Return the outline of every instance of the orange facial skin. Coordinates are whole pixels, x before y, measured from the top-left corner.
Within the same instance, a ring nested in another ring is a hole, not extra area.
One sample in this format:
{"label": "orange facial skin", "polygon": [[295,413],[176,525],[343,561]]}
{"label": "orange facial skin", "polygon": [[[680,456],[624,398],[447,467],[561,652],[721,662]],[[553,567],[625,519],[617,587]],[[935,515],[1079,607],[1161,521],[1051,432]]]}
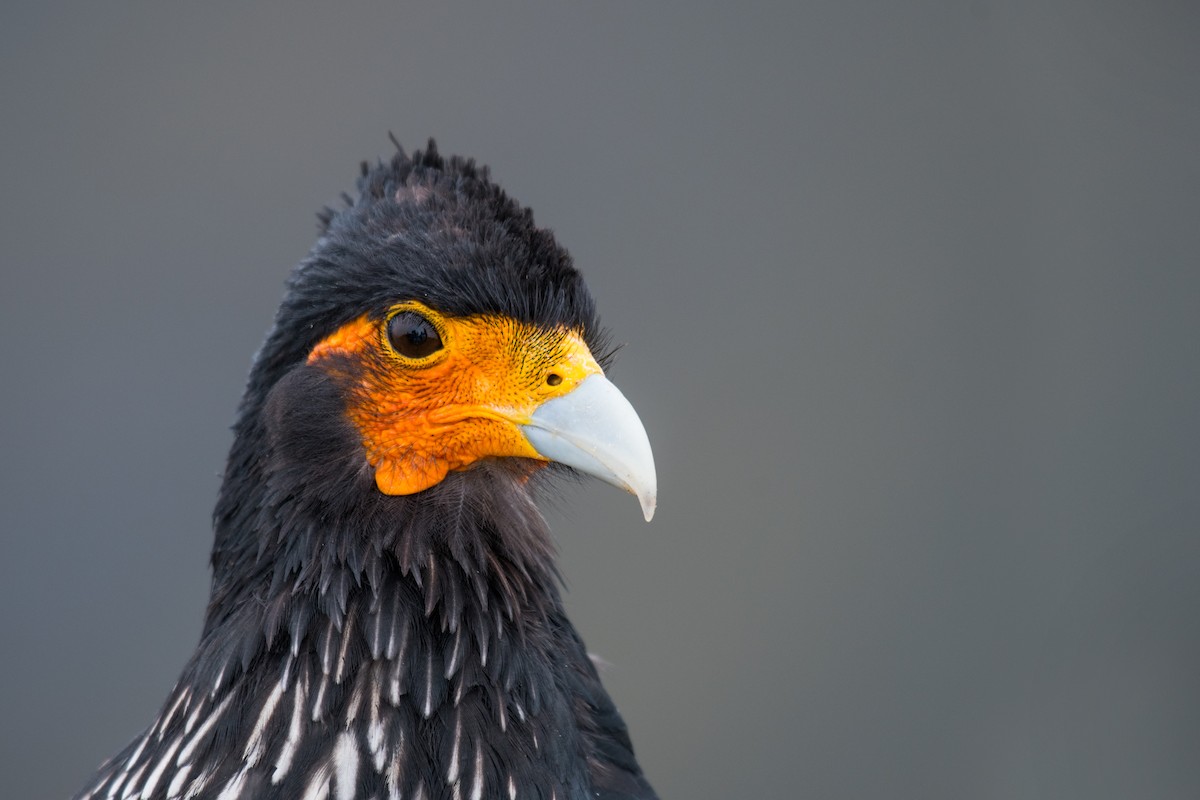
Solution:
{"label": "orange facial skin", "polygon": [[[585,377],[603,372],[578,333],[564,329],[546,330],[499,315],[448,317],[414,301],[395,305],[382,320],[363,316],[345,325],[313,347],[307,362],[352,379],[345,413],[359,431],[380,492],[391,495],[408,495],[440,483],[450,470],[461,470],[485,457],[519,457],[544,460],[519,430],[541,403],[572,391]],[[395,351],[388,338],[388,320],[402,311],[417,312],[431,322],[441,336],[443,348],[421,359],[410,358]]]}

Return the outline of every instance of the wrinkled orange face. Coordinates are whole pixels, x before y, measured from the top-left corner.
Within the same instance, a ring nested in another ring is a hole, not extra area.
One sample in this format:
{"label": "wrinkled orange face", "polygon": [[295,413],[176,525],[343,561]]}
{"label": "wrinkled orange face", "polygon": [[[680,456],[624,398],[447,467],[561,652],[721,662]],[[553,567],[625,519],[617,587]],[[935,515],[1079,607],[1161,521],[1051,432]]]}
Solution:
{"label": "wrinkled orange face", "polygon": [[450,470],[463,469],[485,457],[519,457],[543,460],[520,430],[541,403],[572,391],[585,377],[603,372],[578,333],[564,329],[547,330],[498,315],[447,317],[416,301],[395,305],[381,321],[364,316],[347,324],[313,347],[307,362],[351,379],[346,414],[361,434],[367,460],[374,469],[377,487],[386,494],[401,495],[422,491],[440,482]]}

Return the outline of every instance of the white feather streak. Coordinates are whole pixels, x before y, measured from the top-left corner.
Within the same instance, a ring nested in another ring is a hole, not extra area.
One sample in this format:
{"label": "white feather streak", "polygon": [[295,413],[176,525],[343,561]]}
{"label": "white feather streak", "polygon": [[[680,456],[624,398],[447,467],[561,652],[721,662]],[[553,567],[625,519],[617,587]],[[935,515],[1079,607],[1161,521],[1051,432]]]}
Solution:
{"label": "white feather streak", "polygon": [[212,767],[200,773],[191,783],[184,797],[184,800],[190,800],[195,797],[206,788],[212,778],[213,772]]}
{"label": "white feather streak", "polygon": [[182,735],[175,738],[148,777],[141,793],[142,800],[147,800],[152,794],[158,782],[164,773],[176,751],[182,742]]}
{"label": "white feather streak", "polygon": [[326,800],[329,794],[330,786],[327,765],[314,772],[304,793],[301,800]]}
{"label": "white feather streak", "polygon": [[345,676],[348,648],[352,638],[354,620],[354,616],[349,616],[342,632],[342,638],[338,656],[334,681],[340,685]]}
{"label": "white feather streak", "polygon": [[398,800],[401,796],[401,782],[403,775],[403,741],[402,737],[392,754],[392,759],[385,774],[385,779],[389,794],[389,800]]}
{"label": "white feather streak", "polygon": [[482,748],[478,740],[476,740],[475,753],[475,760],[474,779],[471,796],[471,800],[482,800],[483,788],[484,788],[483,777],[483,753]]}
{"label": "white feather streak", "polygon": [[349,732],[342,732],[334,749],[333,764],[335,770],[336,800],[354,800],[356,789],[360,757],[354,735]]}
{"label": "white feather streak", "polygon": [[276,762],[274,771],[272,775],[272,784],[278,784],[288,771],[299,743],[301,732],[302,710],[305,703],[305,690],[306,682],[302,679],[297,682],[292,715],[287,736]]}
{"label": "white feather streak", "polygon": [[193,766],[189,764],[182,767],[176,772],[168,786],[167,793],[167,800],[174,800],[180,796],[185,782]]}
{"label": "white feather streak", "polygon": [[322,652],[322,669],[325,674],[329,674],[332,670],[332,657],[333,635],[334,628],[331,620],[327,626],[326,636],[324,638],[324,646]]}
{"label": "white feather streak", "polygon": [[181,704],[185,701],[189,694],[189,690],[185,688],[180,690],[174,702],[167,711],[159,720],[155,727],[157,728],[159,741],[161,742],[167,728]]}
{"label": "white feather streak", "polygon": [[264,702],[263,708],[248,738],[244,754],[247,767],[254,767],[262,757],[264,748],[264,736],[265,730],[273,715],[284,691],[285,676],[275,687]]}
{"label": "white feather streak", "polygon": [[204,708],[203,703],[200,703],[191,713],[185,723],[184,728],[184,733],[187,734],[192,731]]}
{"label": "white feather streak", "polygon": [[380,698],[377,691],[373,696],[371,701],[367,737],[367,745],[372,754],[375,770],[379,773],[383,772],[386,756],[385,730],[380,718]]}
{"label": "white feather streak", "polygon": [[447,666],[444,676],[447,679],[451,678],[457,669],[460,652],[461,628],[456,634],[449,664]]}
{"label": "white feather streak", "polygon": [[459,766],[459,758],[461,738],[461,713],[456,713],[455,731],[450,764],[447,773],[446,780],[448,784],[453,784],[458,780]]}
{"label": "white feather streak", "polygon": [[237,800],[243,789],[246,777],[246,769],[241,769],[226,785],[216,800]]}
{"label": "white feather streak", "polygon": [[432,652],[427,656],[426,685],[425,699],[422,711],[424,718],[429,719],[432,714],[432,674],[433,670],[432,657]]}
{"label": "white feather streak", "polygon": [[312,706],[311,719],[315,722],[320,721],[322,717],[321,709],[322,709],[324,695],[328,681],[328,675],[322,675],[320,683]]}
{"label": "white feather streak", "polygon": [[229,695],[213,710],[205,721],[196,731],[189,743],[181,750],[176,763],[180,765],[190,762],[195,749],[204,738],[207,733],[220,718],[231,699],[232,695]]}
{"label": "white feather streak", "polygon": [[137,789],[140,779],[146,768],[147,764],[142,764],[133,772],[125,786],[122,796],[125,800],[131,800],[138,795]]}
{"label": "white feather streak", "polygon": [[377,660],[380,659],[383,653],[382,630],[382,623],[383,615],[381,609],[376,609],[376,613],[374,621],[374,628],[371,637],[371,650],[372,658]]}
{"label": "white feather streak", "polygon": [[[396,622],[399,612],[399,592],[393,594],[392,612],[391,617],[392,623],[386,650],[387,657],[391,659],[395,658],[397,653],[396,630]],[[405,622],[405,639],[407,634],[407,622]]]}

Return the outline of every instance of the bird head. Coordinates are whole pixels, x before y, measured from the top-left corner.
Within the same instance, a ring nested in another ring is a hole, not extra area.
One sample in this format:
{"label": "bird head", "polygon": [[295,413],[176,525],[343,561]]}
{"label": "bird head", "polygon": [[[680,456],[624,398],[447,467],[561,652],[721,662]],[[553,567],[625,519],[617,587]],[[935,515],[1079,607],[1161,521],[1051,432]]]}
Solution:
{"label": "bird head", "polygon": [[239,532],[256,526],[243,515],[273,503],[243,497],[248,492],[362,503],[434,493],[452,478],[498,463],[520,484],[554,463],[597,477],[635,494],[648,521],[655,509],[656,479],[650,446],[637,413],[603,373],[609,350],[583,277],[549,231],[535,226],[531,212],[510,199],[474,161],[439,156],[431,139],[428,149],[363,168],[356,198],[345,197],[346,207],[323,212],[321,238],[291,277],[273,329],[256,358],[235,431],[236,437],[217,514],[218,538],[213,560],[220,574],[223,554],[239,549],[222,531]]}

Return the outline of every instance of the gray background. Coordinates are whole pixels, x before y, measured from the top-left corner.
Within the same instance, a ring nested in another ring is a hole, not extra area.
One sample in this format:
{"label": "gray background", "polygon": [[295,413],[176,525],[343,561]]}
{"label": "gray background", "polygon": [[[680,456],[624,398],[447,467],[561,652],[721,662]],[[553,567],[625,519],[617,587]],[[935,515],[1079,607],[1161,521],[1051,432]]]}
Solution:
{"label": "gray background", "polygon": [[659,517],[643,526],[634,499],[596,483],[572,490],[550,514],[560,540],[572,614],[591,647],[613,664],[605,679],[630,723],[643,765],[664,797],[1076,798],[1200,796],[1200,405],[1200,7],[1187,1],[1030,3],[807,4],[523,4],[496,9],[444,4],[6,4],[0,15],[0,293],[1,769],[7,797],[64,797],[151,719],[196,641],[208,587],[209,517],[245,372],[276,308],[285,275],[315,239],[314,211],[351,187],[359,159],[389,155],[389,129],[410,147],[435,134],[444,150],[477,157],[573,251],[624,351],[613,374],[648,426],[661,477]]}

